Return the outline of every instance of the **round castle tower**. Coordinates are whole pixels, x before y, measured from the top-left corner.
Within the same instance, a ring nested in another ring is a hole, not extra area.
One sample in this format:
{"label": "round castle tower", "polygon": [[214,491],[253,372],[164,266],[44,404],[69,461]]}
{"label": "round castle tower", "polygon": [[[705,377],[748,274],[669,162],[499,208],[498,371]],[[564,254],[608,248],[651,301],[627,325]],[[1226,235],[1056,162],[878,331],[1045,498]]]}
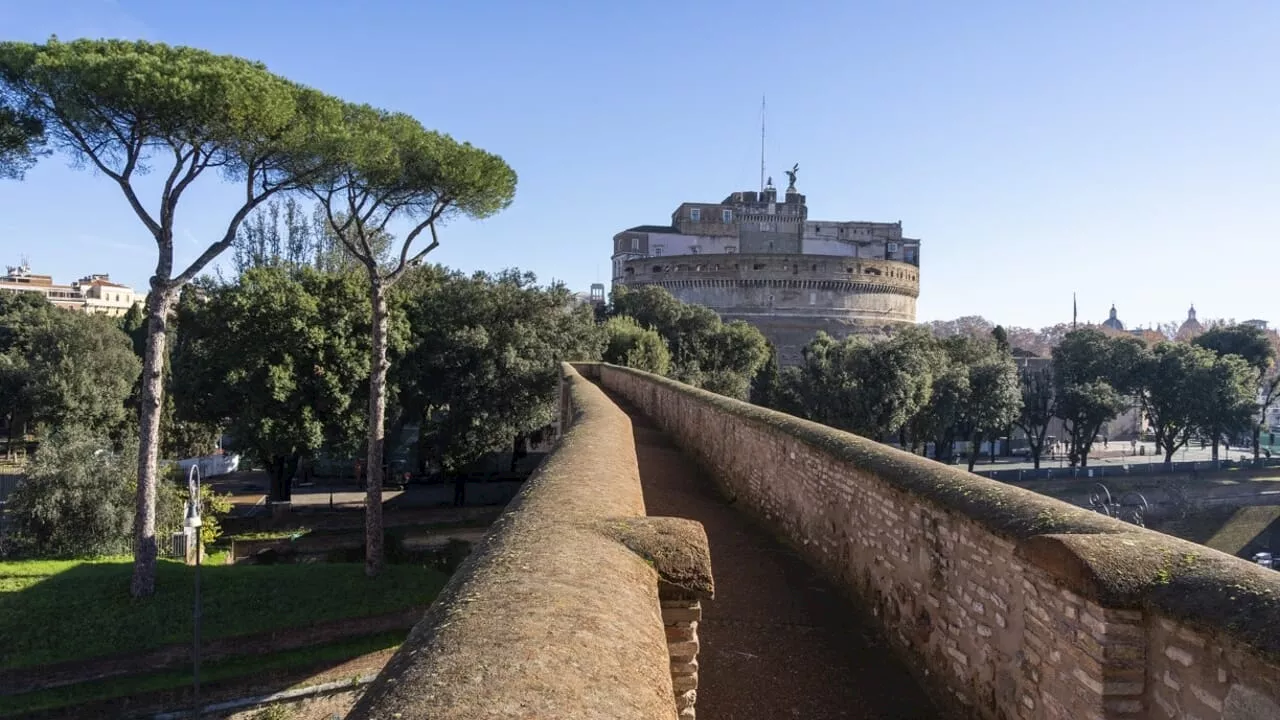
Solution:
{"label": "round castle tower", "polygon": [[613,283],[628,286],[658,285],[682,301],[704,305],[716,311],[725,321],[744,320],[759,328],[778,350],[780,364],[799,364],[802,350],[819,330],[841,339],[853,333],[881,334],[897,323],[914,323],[919,286],[919,240],[902,237],[901,223],[809,220],[804,196],[796,191],[793,178],[798,167],[787,173],[792,179],[780,203],[771,179],[762,192],[735,192],[720,203],[684,203],[673,212],[671,226],[641,225],[614,235]]}

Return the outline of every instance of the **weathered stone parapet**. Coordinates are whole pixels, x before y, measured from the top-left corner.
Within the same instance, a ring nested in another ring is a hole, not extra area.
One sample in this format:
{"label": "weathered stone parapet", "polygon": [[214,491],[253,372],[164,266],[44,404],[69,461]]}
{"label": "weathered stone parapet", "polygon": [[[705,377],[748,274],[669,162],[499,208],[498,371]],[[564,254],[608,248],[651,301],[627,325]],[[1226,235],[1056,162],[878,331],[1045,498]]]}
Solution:
{"label": "weathered stone parapet", "polygon": [[695,718],[699,640],[696,627],[701,619],[701,601],[715,596],[708,541],[701,523],[687,519],[663,517],[647,517],[634,519],[606,521],[603,525],[605,532],[616,538],[651,565],[658,574],[658,584],[661,613],[668,650],[675,703],[680,720]]}
{"label": "weathered stone parapet", "polygon": [[348,717],[353,719],[606,718],[613,720],[673,720],[692,710],[687,674],[673,674],[672,657],[696,658],[682,640],[670,643],[661,600],[673,592],[700,599],[713,593],[706,536],[698,523],[677,518],[646,518],[629,418],[598,389],[566,364],[561,389],[563,432],[557,445],[460,568]]}
{"label": "weathered stone parapet", "polygon": [[880,621],[892,646],[917,669],[926,687],[960,716],[996,719],[1253,720],[1280,718],[1280,574],[1204,547],[1121,522],[1044,496],[974,475],[843,432],[629,369],[600,364],[591,368],[603,386],[635,405],[712,474],[737,509],[755,515],[829,578],[851,592]]}
{"label": "weathered stone parapet", "polygon": [[701,601],[694,596],[676,591],[661,594],[662,613],[670,658],[670,666],[677,710],[681,720],[695,718],[695,707],[698,684],[698,656],[699,644],[697,630],[701,617]]}

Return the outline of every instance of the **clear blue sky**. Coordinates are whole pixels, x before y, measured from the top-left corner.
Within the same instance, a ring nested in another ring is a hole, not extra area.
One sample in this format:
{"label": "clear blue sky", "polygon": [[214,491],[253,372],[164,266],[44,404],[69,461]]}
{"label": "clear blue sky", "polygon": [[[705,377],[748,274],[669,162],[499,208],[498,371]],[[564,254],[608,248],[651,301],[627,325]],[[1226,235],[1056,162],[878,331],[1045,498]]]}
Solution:
{"label": "clear blue sky", "polygon": [[[466,270],[519,266],[585,291],[592,281],[609,282],[610,237],[633,224],[665,222],[680,201],[712,201],[759,183],[759,96],[769,94],[769,173],[800,163],[799,185],[816,219],[902,221],[908,234],[922,239],[920,320],[979,314],[1005,324],[1039,326],[1070,319],[1071,292],[1079,292],[1082,319],[1103,320],[1112,301],[1129,324],[1181,319],[1192,301],[1203,317],[1279,319],[1272,254],[1280,229],[1280,1],[1149,0],[1057,2],[850,2],[520,2],[254,1],[0,0],[0,34],[11,40],[115,36],[186,44],[262,60],[274,71],[342,97],[411,113],[428,125],[503,155],[521,176],[515,204],[495,219],[449,226],[434,260]],[[154,261],[149,238],[111,184],[56,157],[19,182],[0,183],[0,263],[28,254],[34,267],[64,280],[99,271],[143,288]],[[227,218],[231,189],[205,187],[180,210],[181,257],[191,258]]]}

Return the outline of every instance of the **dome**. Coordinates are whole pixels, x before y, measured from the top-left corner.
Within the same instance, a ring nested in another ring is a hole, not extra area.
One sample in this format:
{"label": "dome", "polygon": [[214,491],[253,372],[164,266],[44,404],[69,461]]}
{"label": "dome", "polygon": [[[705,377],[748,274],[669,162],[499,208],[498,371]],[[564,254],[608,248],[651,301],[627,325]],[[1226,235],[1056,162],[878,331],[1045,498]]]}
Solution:
{"label": "dome", "polygon": [[1112,305],[1108,319],[1102,323],[1102,325],[1113,330],[1120,331],[1124,331],[1125,329],[1124,324],[1117,318],[1117,311],[1114,305]]}
{"label": "dome", "polygon": [[1204,331],[1203,327],[1197,319],[1194,305],[1192,305],[1188,312],[1187,318],[1178,329],[1176,336],[1177,340],[1190,340]]}

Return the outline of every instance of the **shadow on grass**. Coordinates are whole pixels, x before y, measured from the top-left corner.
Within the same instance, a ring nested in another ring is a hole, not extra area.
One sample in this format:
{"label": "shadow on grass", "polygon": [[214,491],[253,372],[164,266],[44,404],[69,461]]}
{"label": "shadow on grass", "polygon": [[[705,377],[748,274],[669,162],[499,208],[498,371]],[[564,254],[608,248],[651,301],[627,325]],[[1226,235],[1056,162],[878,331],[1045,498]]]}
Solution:
{"label": "shadow on grass", "polygon": [[1198,510],[1190,517],[1184,519],[1163,521],[1155,530],[1203,545],[1250,561],[1256,552],[1275,552],[1280,550],[1280,505],[1255,505],[1242,507],[1228,506],[1213,506]]}
{"label": "shadow on grass", "polygon": [[[128,595],[132,564],[126,559],[99,561],[37,561],[0,563],[0,671],[142,651],[191,641],[195,568],[171,561],[160,561],[155,596],[137,601]],[[391,565],[377,578],[366,578],[362,563],[253,566],[205,566],[201,569],[202,635],[205,640],[307,626],[326,621],[369,616],[430,604],[448,579],[446,575],[434,569],[409,565]]]}
{"label": "shadow on grass", "polygon": [[[296,686],[341,680],[376,671],[386,657],[368,657],[373,654],[396,648],[406,636],[406,632],[396,631],[367,636],[319,646],[256,656],[233,658],[209,663],[202,667],[202,704],[276,693]],[[57,711],[56,716],[98,717],[187,708],[194,700],[191,670],[174,670],[141,676],[104,680],[48,690],[43,690],[0,698],[0,717],[27,717],[34,713]]]}

